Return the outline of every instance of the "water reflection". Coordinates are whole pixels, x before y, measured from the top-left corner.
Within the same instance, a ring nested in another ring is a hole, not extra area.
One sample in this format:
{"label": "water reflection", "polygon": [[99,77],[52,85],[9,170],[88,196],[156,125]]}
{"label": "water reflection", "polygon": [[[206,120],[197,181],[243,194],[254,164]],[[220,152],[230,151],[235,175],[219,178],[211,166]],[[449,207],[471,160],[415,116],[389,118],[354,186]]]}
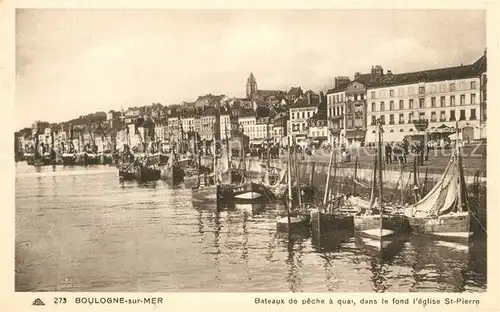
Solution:
{"label": "water reflection", "polygon": [[71,291],[289,291],[297,292],[352,291],[394,292],[399,291],[484,291],[486,287],[486,248],[484,243],[473,243],[469,252],[459,246],[415,236],[411,236],[384,243],[364,239],[350,232],[337,232],[332,235],[318,235],[307,230],[288,234],[276,231],[276,217],[286,209],[282,204],[236,205],[231,209],[218,210],[214,201],[196,200],[192,195],[193,191],[182,188],[172,188],[162,181],[140,184],[132,182],[120,183],[115,170],[104,171],[100,168],[75,168],[59,169],[54,174],[50,167],[40,171],[34,168],[16,174],[16,291],[66,290]]}

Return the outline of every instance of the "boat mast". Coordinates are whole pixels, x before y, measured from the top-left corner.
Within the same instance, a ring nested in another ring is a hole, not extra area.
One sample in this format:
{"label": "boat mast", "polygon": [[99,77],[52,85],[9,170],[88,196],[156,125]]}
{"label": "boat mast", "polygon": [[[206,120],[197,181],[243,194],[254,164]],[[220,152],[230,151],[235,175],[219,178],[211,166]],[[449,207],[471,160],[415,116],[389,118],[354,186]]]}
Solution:
{"label": "boat mast", "polygon": [[299,206],[299,210],[302,206],[301,190],[300,183],[300,179],[298,165],[297,152],[298,151],[294,150],[294,166],[296,178],[297,188],[297,193]]}
{"label": "boat mast", "polygon": [[382,198],[383,190],[382,169],[382,133],[383,128],[382,127],[382,122],[380,118],[379,121],[378,141],[379,169],[379,198],[378,200],[380,212],[380,228],[381,236],[382,238],[383,222],[383,202]]}
{"label": "boat mast", "polygon": [[460,151],[459,136],[459,132],[458,121],[456,121],[456,151],[457,163],[459,180],[458,199],[458,209],[459,213],[464,211],[463,184],[463,176],[461,158]]}
{"label": "boat mast", "polygon": [[290,217],[290,211],[292,204],[292,183],[291,162],[291,138],[292,137],[288,136],[288,149],[287,156],[288,162],[287,160],[288,188],[288,194],[287,213],[288,225],[288,229],[290,229],[290,222],[291,224]]}
{"label": "boat mast", "polygon": [[323,205],[326,206],[329,193],[329,182],[330,178],[331,170],[333,160],[334,152],[334,148],[332,144],[331,150],[327,175],[325,186],[325,191],[323,201]]}

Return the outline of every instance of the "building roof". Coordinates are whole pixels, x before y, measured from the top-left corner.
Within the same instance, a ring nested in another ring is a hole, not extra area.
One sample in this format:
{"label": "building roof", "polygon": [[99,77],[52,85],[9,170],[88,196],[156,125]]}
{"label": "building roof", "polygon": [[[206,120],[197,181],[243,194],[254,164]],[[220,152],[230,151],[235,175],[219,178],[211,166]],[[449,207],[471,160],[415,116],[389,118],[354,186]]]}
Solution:
{"label": "building roof", "polygon": [[392,79],[385,75],[383,80],[375,82],[371,82],[368,87],[373,88],[383,87],[397,85],[412,84],[422,82],[430,82],[452,80],[476,77],[486,70],[486,55],[484,55],[471,65],[463,65],[451,67],[426,70],[392,75]]}
{"label": "building roof", "polygon": [[291,88],[287,93],[287,95],[291,95],[300,96],[302,93],[302,91],[301,87],[291,87]]}
{"label": "building roof", "polygon": [[321,120],[322,121],[326,121],[327,119],[327,112],[325,110],[321,110],[308,119],[309,122],[313,122]]}
{"label": "building roof", "polygon": [[320,102],[319,99],[319,97],[311,97],[310,101],[308,98],[300,98],[295,101],[291,107],[292,108],[305,108],[310,107],[308,108],[313,108],[318,106]]}

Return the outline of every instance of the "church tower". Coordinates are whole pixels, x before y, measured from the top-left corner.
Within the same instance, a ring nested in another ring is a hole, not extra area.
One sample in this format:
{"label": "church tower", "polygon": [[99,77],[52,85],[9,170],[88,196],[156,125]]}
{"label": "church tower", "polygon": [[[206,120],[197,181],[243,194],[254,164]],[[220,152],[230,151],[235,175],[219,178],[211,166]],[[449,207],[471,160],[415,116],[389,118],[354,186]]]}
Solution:
{"label": "church tower", "polygon": [[247,80],[246,87],[246,92],[247,98],[251,98],[251,97],[257,90],[257,84],[254,76],[253,73],[251,73]]}

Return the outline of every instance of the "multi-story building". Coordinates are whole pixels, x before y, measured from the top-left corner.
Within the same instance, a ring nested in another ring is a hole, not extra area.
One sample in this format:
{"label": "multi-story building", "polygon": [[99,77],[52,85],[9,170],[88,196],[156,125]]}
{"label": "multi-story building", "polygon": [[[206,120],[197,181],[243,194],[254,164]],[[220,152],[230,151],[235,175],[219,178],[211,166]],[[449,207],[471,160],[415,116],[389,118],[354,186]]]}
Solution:
{"label": "multi-story building", "polygon": [[[215,130],[216,114],[216,107],[208,107],[202,114],[200,118],[200,130],[199,135],[202,140],[211,141],[214,139]],[[224,107],[219,110],[220,121],[219,124],[219,139],[224,140],[231,138],[231,116],[229,111]]]}
{"label": "multi-story building", "polygon": [[487,104],[487,66],[486,49],[483,58],[478,62],[476,62],[476,66],[483,68],[485,69],[481,76],[480,81],[480,139],[486,139],[486,134]]}
{"label": "multi-story building", "polygon": [[376,142],[376,121],[380,118],[384,129],[383,139],[388,142],[399,141],[408,136],[425,134],[415,129],[414,120],[425,120],[429,122],[427,130],[428,134],[438,133],[440,127],[454,128],[457,121],[465,140],[480,139],[480,122],[479,117],[481,106],[481,97],[480,92],[482,74],[486,71],[485,55],[473,64],[393,75],[389,73],[376,82],[371,83],[367,90],[367,118],[368,119],[366,142]]}
{"label": "multi-story building", "polygon": [[247,136],[248,136],[249,140],[255,140],[256,136],[255,137],[256,129],[256,115],[255,111],[251,109],[246,109],[248,110],[243,110],[238,118],[239,123],[243,129],[243,133]]}
{"label": "multi-story building", "polygon": [[319,102],[319,98],[309,96],[308,98],[298,98],[290,108],[290,121],[288,127],[288,133],[295,137],[295,141],[299,144],[301,144],[307,140],[308,132],[308,121],[317,111]]}
{"label": "multi-story building", "polygon": [[255,140],[262,141],[270,139],[272,139],[273,129],[273,125],[272,121],[269,116],[265,116],[267,117],[257,117],[255,127]]}
{"label": "multi-story building", "polygon": [[360,80],[360,75],[357,75],[358,80],[352,81],[343,78],[340,82],[336,80],[336,85],[334,89],[328,91],[327,96],[328,107],[327,114],[329,122],[329,127],[331,130],[328,135],[328,142],[336,146],[342,144],[349,146],[359,146],[364,141],[366,130],[366,86]]}

